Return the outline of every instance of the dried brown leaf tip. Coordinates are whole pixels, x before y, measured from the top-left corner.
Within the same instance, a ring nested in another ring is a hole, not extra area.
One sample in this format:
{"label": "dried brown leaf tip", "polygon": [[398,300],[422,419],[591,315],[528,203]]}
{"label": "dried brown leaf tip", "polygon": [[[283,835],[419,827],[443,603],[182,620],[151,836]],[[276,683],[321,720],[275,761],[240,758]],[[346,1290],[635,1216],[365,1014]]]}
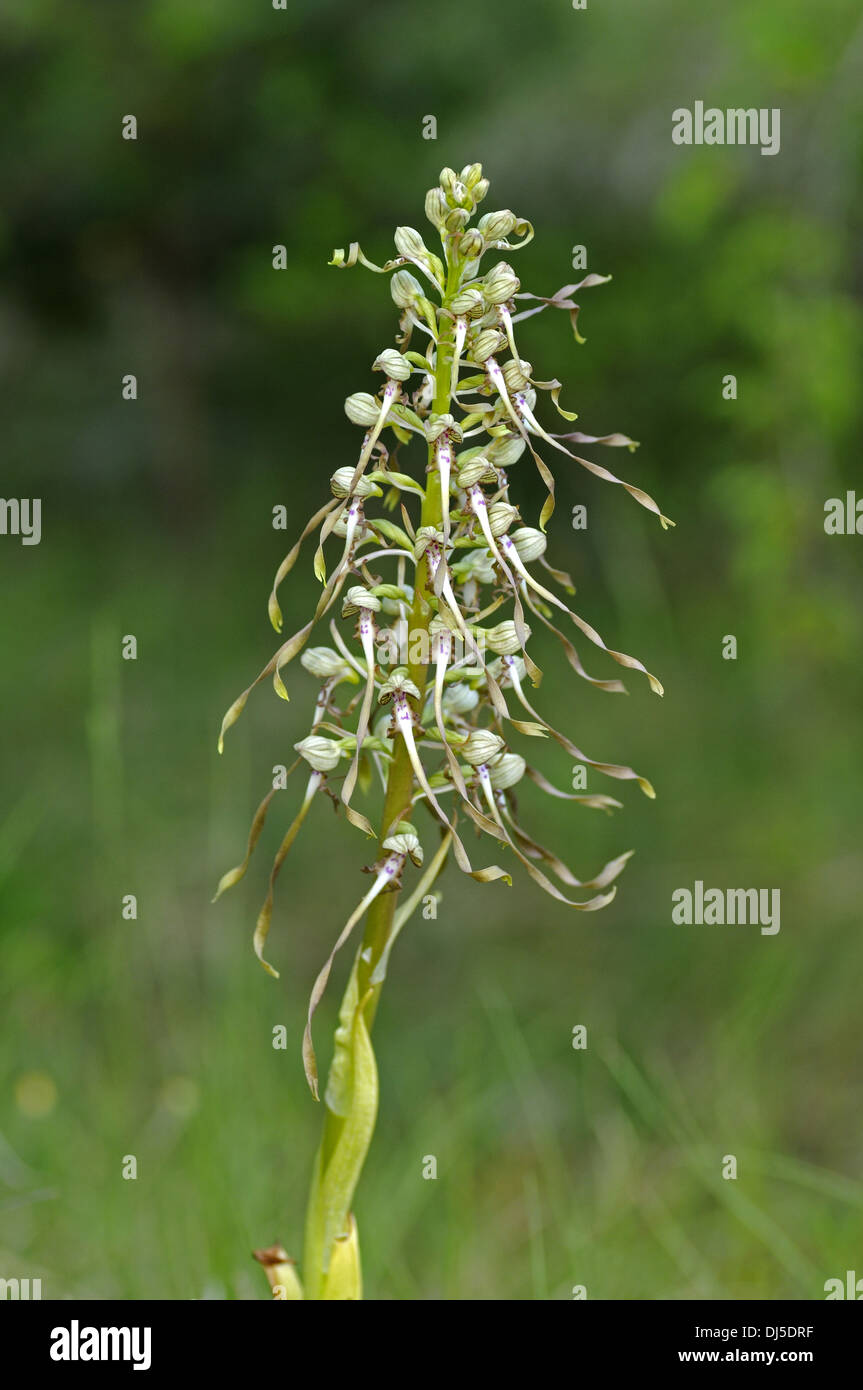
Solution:
{"label": "dried brown leaf tip", "polygon": [[304,1296],[295,1263],[280,1244],[253,1251],[254,1258],[263,1266],[275,1300],[284,1301],[293,1301],[302,1300]]}

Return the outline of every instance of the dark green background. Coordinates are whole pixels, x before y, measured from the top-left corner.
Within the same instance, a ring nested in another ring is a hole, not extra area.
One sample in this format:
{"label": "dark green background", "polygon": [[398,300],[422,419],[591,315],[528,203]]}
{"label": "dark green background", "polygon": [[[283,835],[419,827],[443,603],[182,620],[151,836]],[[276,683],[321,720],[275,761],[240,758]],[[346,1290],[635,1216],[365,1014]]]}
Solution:
{"label": "dark green background", "polygon": [[[569,914],[526,882],[481,888],[448,869],[438,921],[414,920],[395,951],[376,1032],[383,1096],[380,1124],[357,1201],[369,1296],[385,1298],[565,1298],[581,1283],[591,1298],[822,1297],[824,1281],[861,1267],[860,606],[861,538],[824,535],[824,500],[860,489],[862,26],[855,0],[743,0],[702,8],[677,0],[599,0],[372,5],[310,0],[274,12],[268,0],[5,0],[0,22],[2,495],[43,498],[42,544],[0,538],[2,1049],[0,1060],[0,1276],[42,1277],[44,1297],[261,1297],[266,1287],[248,1252],[277,1238],[298,1254],[306,1186],[321,1115],[306,1091],[298,1052],[304,1008],[314,974],[361,890],[368,848],[321,800],[280,880],[271,944],[279,983],[256,965],[249,938],[289,803],[278,807],[243,886],[212,908],[217,877],[240,858],[252,809],[307,727],[314,684],[297,668],[287,706],[263,685],[218,760],[214,740],[222,712],[274,650],[265,597],[287,540],[269,524],[274,504],[290,507],[292,539],[358,445],[341,407],[348,391],[375,389],[369,365],[396,329],[385,280],[327,268],[332,249],[357,238],[374,261],[388,257],[395,224],[423,227],[422,197],[442,166],[481,160],[493,187],[484,207],[510,207],[536,224],[537,239],[514,259],[525,287],[547,295],[572,279],[572,245],[613,282],[582,295],[583,347],[552,312],[524,325],[520,341],[540,377],[559,376],[586,432],[624,431],[643,442],[638,452],[590,454],[654,494],[678,525],[667,533],[628,497],[561,459],[549,557],[574,573],[581,613],[665,680],[662,702],[634,678],[626,699],[578,683],[553,645],[538,639],[542,709],[594,757],[632,763],[658,787],[655,804],[629,788],[614,820],[524,791],[521,816],[585,877],[623,848],[636,849],[614,904],[600,916]],[[781,108],[781,152],[672,145],[671,110],[694,103]],[[719,887],[780,887],[783,928],[671,926],[671,892],[698,879]],[[288,629],[301,625],[315,591],[310,551],[283,595]],[[511,477],[526,518],[536,518],[542,494],[527,461]],[[554,744],[536,756],[560,786],[570,765]],[[574,503],[588,505],[586,536],[567,524]],[[121,376],[138,375],[139,401],[121,400]],[[124,633],[138,637],[137,663],[119,660]],[[138,894],[138,922],[121,919],[124,893]],[[337,988],[319,1014],[322,1042],[333,1019]],[[120,139],[124,114],[138,116],[138,142]],[[738,1157],[737,1182],[719,1178],[725,1154]],[[586,1053],[569,1045],[576,1023],[590,1031]],[[738,376],[738,400],[721,399],[724,374]],[[738,637],[738,660],[721,659],[724,635]],[[126,1154],[138,1157],[137,1182],[120,1177]],[[438,140],[421,139],[424,115],[437,116]],[[271,1048],[275,1025],[288,1027],[288,1051]],[[420,1177],[427,1154],[438,1157],[438,1181]],[[277,243],[287,245],[288,270],[270,267]],[[619,672],[585,650],[592,674]]]}

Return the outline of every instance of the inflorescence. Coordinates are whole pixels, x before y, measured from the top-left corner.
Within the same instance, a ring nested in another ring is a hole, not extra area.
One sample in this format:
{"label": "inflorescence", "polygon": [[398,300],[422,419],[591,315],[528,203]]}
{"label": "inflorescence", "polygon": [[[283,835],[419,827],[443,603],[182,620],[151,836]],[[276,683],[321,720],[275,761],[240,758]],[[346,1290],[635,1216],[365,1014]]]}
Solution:
{"label": "inflorescence", "polygon": [[[309,732],[294,747],[310,772],[299,810],[276,855],[254,939],[258,958],[275,975],[263,954],[272,912],[274,882],[314,799],[322,791],[336,801],[353,827],[370,837],[376,832],[356,801],[395,789],[397,806],[382,830],[370,887],[346,923],[313,987],[303,1048],[307,1077],[317,1095],[317,1072],[310,1024],[336,954],[377,896],[400,887],[406,863],[422,866],[423,851],[414,821],[424,805],[445,837],[424,883],[431,884],[450,846],[461,871],[482,882],[511,879],[496,862],[476,868],[458,827],[465,820],[516,859],[547,894],[571,907],[588,912],[608,905],[629,853],[612,860],[585,882],[519,824],[514,790],[525,777],[548,795],[608,811],[621,805],[611,796],[559,790],[509,744],[513,733],[524,739],[551,737],[571,758],[615,780],[634,780],[649,797],[654,789],[631,768],[592,759],[534,709],[525,684],[538,685],[541,673],[528,651],[532,620],[554,633],[576,675],[604,691],[624,691],[621,680],[593,678],[559,624],[561,617],[620,666],[642,673],[657,694],[663,687],[639,660],[608,647],[598,632],[559,595],[575,593],[570,578],[546,562],[546,526],[554,508],[554,477],[538,450],[544,445],[628,492],[666,526],[671,524],[648,494],[572,451],[576,443],[636,448],[626,436],[547,431],[537,416],[538,401],[545,395],[568,424],[577,417],[560,406],[561,382],[538,380],[517,349],[514,325],[550,306],[568,310],[578,340],[576,292],[610,278],[591,274],[549,298],[523,293],[513,268],[503,259],[482,270],[484,256],[523,247],[533,236],[532,225],[505,209],[473,218],[489,187],[478,163],[456,172],[447,168],[426,198],[426,215],[440,237],[443,256],[433,253],[415,229],[401,226],[395,233],[397,256],[378,267],[356,245],[335,252],[331,265],[391,273],[390,290],[400,315],[396,346],[384,349],[372,365],[384,378],[380,390],[350,395],[345,413],[364,433],[356,464],[335,470],[329,496],[278,569],[269,601],[269,616],[278,633],[284,624],[277,594],[308,536],[318,535],[313,570],[323,588],[311,618],[285,642],[224,716],[219,746],[257,684],[270,676],[278,695],[287,698],[282,672],[295,657],[319,685]],[[536,525],[526,525],[510,492],[509,474],[528,452],[548,493]],[[216,896],[243,877],[274,794],[270,790],[254,817],[245,861],[223,877]],[[399,468],[399,451],[417,436],[427,448],[427,472],[419,479]],[[307,646],[314,628],[326,620],[332,645]]]}

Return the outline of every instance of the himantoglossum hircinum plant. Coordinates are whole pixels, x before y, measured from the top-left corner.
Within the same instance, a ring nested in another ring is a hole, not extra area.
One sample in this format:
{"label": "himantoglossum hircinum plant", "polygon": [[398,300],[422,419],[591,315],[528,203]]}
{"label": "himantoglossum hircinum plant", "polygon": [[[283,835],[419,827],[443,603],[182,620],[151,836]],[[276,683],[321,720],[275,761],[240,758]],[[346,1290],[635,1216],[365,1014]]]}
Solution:
{"label": "himantoglossum hircinum plant", "polygon": [[[296,813],[277,851],[253,946],[266,971],[277,973],[264,957],[277,875],[308,814],[323,793],[338,804],[351,828],[375,842],[369,882],[334,941],[311,991],[302,1054],[310,1089],[320,1094],[312,1024],[337,954],[366,919],[341,1007],[324,1101],[325,1123],[309,1201],[302,1278],[280,1246],[257,1253],[279,1298],[356,1299],[361,1296],[359,1251],[351,1204],[377,1116],[377,1071],[369,1035],[394,941],[417,905],[429,894],[451,853],[460,871],[485,884],[507,884],[515,862],[555,901],[583,913],[608,905],[628,852],[583,881],[521,824],[514,790],[526,779],[548,795],[607,811],[622,804],[608,794],[561,791],[530,764],[530,740],[551,737],[572,758],[611,779],[635,782],[652,798],[652,786],[631,768],[592,758],[537,711],[530,693],[542,676],[527,648],[535,621],[553,631],[576,675],[604,691],[623,691],[622,681],[589,675],[571,638],[584,637],[621,667],[642,674],[659,695],[663,687],[638,659],[609,647],[595,628],[571,608],[572,582],[546,561],[546,528],[554,508],[555,479],[543,454],[553,453],[624,489],[665,526],[670,524],[650,495],[574,452],[574,444],[636,447],[621,433],[597,437],[542,424],[544,398],[570,426],[576,416],[560,405],[560,381],[539,379],[517,348],[515,325],[549,306],[567,309],[578,339],[576,293],[609,278],[593,274],[547,298],[522,292],[516,272],[497,253],[514,251],[533,238],[532,225],[505,209],[474,218],[489,186],[478,163],[456,173],[447,167],[426,198],[425,213],[442,244],[439,256],[411,226],[395,230],[396,257],[378,267],[355,245],[336,251],[331,264],[388,274],[400,331],[371,365],[383,384],[347,398],[346,416],[363,432],[357,461],[335,470],[325,499],[279,567],[269,599],[269,616],[278,633],[284,626],[278,593],[308,537],[317,536],[313,567],[322,588],[315,608],[225,714],[219,743],[241,714],[251,690],[269,676],[279,696],[288,699],[283,673],[295,657],[318,688],[308,729],[294,746],[307,776]],[[547,492],[536,526],[520,514],[509,477],[526,454],[534,461]],[[270,790],[255,814],[243,863],[223,877],[216,896],[243,877],[275,793]],[[399,452],[417,437],[427,453],[425,471],[405,472]],[[383,800],[373,823],[365,810]],[[318,646],[308,641],[323,626]]]}

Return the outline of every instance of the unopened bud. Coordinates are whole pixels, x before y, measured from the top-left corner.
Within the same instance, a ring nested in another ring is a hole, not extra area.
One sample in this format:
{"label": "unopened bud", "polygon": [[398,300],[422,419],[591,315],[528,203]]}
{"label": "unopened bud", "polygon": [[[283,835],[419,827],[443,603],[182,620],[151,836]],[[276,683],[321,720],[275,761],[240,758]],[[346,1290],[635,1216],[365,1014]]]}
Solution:
{"label": "unopened bud", "polygon": [[488,763],[499,754],[505,746],[505,741],[490,729],[477,729],[472,732],[464,744],[459,747],[458,752],[470,766],[478,766]]}
{"label": "unopened bud", "polygon": [[473,710],[479,704],[479,697],[478,692],[465,682],[461,681],[448,685],[445,689],[443,699],[444,705],[448,712],[454,715],[466,714]]}
{"label": "unopened bud", "polygon": [[460,245],[460,249],[463,256],[469,260],[475,260],[482,254],[484,247],[483,239],[480,233],[474,228],[470,228],[464,233]]}
{"label": "unopened bud", "polygon": [[462,231],[468,224],[470,220],[470,214],[469,210],[457,206],[450,211],[447,216],[445,222],[446,230],[451,233],[456,233]]}
{"label": "unopened bud", "polygon": [[376,358],[373,364],[373,370],[379,370],[384,372],[389,379],[400,381],[406,381],[411,374],[413,369],[410,362],[399,352],[395,349],[386,349]]}
{"label": "unopened bud", "polygon": [[506,469],[513,466],[521,457],[526,447],[525,441],[518,435],[505,435],[497,437],[487,449],[488,456],[495,466]]}
{"label": "unopened bud", "polygon": [[442,228],[445,218],[449,210],[443,190],[439,187],[435,187],[426,193],[425,206],[426,217],[438,231]]}
{"label": "unopened bud", "polygon": [[468,316],[482,311],[484,302],[481,292],[473,287],[462,290],[449,301],[449,307],[456,316]]}
{"label": "unopened bud", "polygon": [[492,268],[485,277],[483,283],[483,290],[484,296],[488,302],[496,304],[506,303],[520,289],[520,281],[510,266],[503,261]]}
{"label": "unopened bud", "polygon": [[457,480],[459,487],[466,488],[480,482],[495,482],[497,475],[486,457],[481,454],[470,460],[458,469]]}
{"label": "unopened bud", "polygon": [[361,426],[369,427],[375,424],[380,414],[380,404],[368,393],[359,392],[353,394],[346,399],[344,407],[346,415],[351,422]]}
{"label": "unopened bud", "polygon": [[479,220],[477,226],[487,244],[493,243],[504,239],[512,232],[516,225],[515,215],[510,210],[501,210],[484,214]]}
{"label": "unopened bud", "polygon": [[424,297],[422,287],[414,276],[408,270],[400,269],[392,275],[390,283],[391,295],[396,305],[401,308],[408,308]]}
{"label": "unopened bud", "polygon": [[302,666],[313,675],[323,680],[330,679],[335,677],[356,679],[356,674],[342,656],[333,649],[324,646],[305,649],[302,653],[300,659]]}
{"label": "unopened bud", "polygon": [[519,515],[517,507],[505,502],[493,503],[488,508],[488,515],[489,525],[493,536],[497,537],[504,534]]}
{"label": "unopened bud", "polygon": [[[521,643],[513,620],[505,620],[493,628],[485,630],[485,637],[488,647],[498,655],[513,655],[521,650]],[[526,636],[530,636],[530,628],[525,629]]]}
{"label": "unopened bud", "polygon": [[483,363],[490,357],[497,353],[506,343],[505,337],[497,330],[489,328],[484,330],[477,334],[471,345],[471,353],[474,360],[479,363]]}
{"label": "unopened bud", "polygon": [[322,772],[332,771],[338,764],[341,756],[339,745],[333,740],[317,735],[309,735],[300,742],[295,744],[294,748],[315,771]]}
{"label": "unopened bud", "polygon": [[547,546],[547,537],[541,530],[529,527],[522,527],[512,533],[511,539],[520,558],[525,563],[529,563],[538,559],[544,554]]}
{"label": "unopened bud", "polygon": [[461,171],[459,177],[460,181],[472,191],[482,178],[482,165],[479,163],[475,163],[465,166]]}
{"label": "unopened bud", "polygon": [[532,369],[531,363],[520,360],[517,361],[513,359],[503,365],[502,371],[507,388],[511,392],[524,390],[529,384],[529,374]]}
{"label": "unopened bud", "polygon": [[455,171],[447,166],[441,170],[439,178],[439,183],[446,196],[449,196],[455,184],[458,180]]}
{"label": "unopened bud", "polygon": [[429,253],[421,236],[415,229],[407,226],[401,226],[396,229],[394,236],[395,245],[400,255],[411,258],[423,260],[428,258]]}
{"label": "unopened bud", "polygon": [[513,753],[504,753],[489,768],[489,773],[491,784],[496,789],[501,790],[511,787],[520,781],[524,775],[526,768],[525,760],[521,755]]}
{"label": "unopened bud", "polygon": [[337,469],[330,479],[330,486],[334,497],[345,498],[351,495],[359,497],[382,496],[382,491],[379,486],[365,476],[361,476],[351,492],[351,485],[355,471],[354,467],[347,466]]}

